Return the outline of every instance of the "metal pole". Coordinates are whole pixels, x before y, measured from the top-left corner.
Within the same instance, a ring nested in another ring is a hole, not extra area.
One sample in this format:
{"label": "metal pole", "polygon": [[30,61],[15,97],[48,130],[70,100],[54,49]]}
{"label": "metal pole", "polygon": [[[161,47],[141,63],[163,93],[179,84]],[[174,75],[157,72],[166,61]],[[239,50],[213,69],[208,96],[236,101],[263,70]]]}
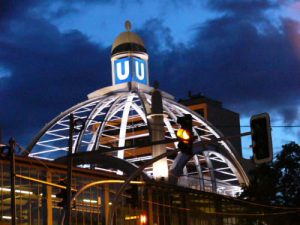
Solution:
{"label": "metal pole", "polygon": [[[151,114],[149,116],[149,124],[151,131],[151,140],[152,142],[165,140],[164,116],[163,111],[162,96],[159,90],[158,89],[158,83],[159,82],[155,81],[154,90],[152,93],[151,98],[152,106],[151,110]],[[154,163],[153,164],[153,176],[155,180],[160,180],[162,179],[167,181],[168,179],[168,167],[167,158],[163,158],[158,161]],[[154,158],[157,156],[166,152],[166,146],[165,144],[162,144],[158,145],[152,145],[152,157]]]}
{"label": "metal pole", "polygon": [[74,125],[74,115],[72,114],[70,114],[69,119],[69,138],[68,145],[69,149],[68,154],[68,164],[67,183],[67,203],[65,207],[66,215],[66,217],[64,221],[64,225],[71,225],[71,210],[72,192],[72,170],[73,164],[72,155],[73,143]]}
{"label": "metal pole", "polygon": [[[16,177],[22,179],[32,181],[38,183],[44,184],[48,186],[55,187],[62,189],[67,189],[67,187],[65,186],[50,182],[42,180],[36,179],[37,178],[33,178],[26,176],[24,176],[19,174],[15,174]],[[72,187],[72,191],[76,191],[75,192],[78,190],[73,188]]]}
{"label": "metal pole", "polygon": [[14,139],[12,137],[9,141],[10,157],[10,167],[11,185],[11,195],[10,193],[11,201],[11,217],[12,225],[16,225],[16,212],[15,187],[15,149],[16,143]]}
{"label": "metal pole", "polygon": [[246,132],[235,135],[230,136],[226,136],[219,138],[218,138],[214,141],[219,141],[232,139],[239,138],[245,136],[251,135],[252,134],[251,130],[250,132]]}

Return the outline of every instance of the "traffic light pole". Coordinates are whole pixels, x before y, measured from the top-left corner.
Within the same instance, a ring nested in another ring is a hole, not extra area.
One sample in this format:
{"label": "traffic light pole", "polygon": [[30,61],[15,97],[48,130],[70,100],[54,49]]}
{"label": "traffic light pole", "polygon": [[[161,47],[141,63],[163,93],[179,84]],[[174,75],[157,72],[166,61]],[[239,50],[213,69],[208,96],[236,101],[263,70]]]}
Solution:
{"label": "traffic light pole", "polygon": [[250,132],[247,132],[241,133],[237,135],[229,136],[218,138],[215,140],[218,141],[226,140],[238,138],[245,136],[248,136],[252,134],[251,130]]}
{"label": "traffic light pole", "polygon": [[67,183],[67,202],[65,207],[66,215],[64,222],[64,225],[71,225],[71,210],[72,192],[72,171],[73,163],[72,154],[73,144],[74,126],[75,126],[74,119],[74,115],[72,114],[70,114],[69,119],[69,136],[68,145],[69,149],[68,154],[68,164]]}
{"label": "traffic light pole", "polygon": [[10,157],[10,167],[11,185],[11,191],[10,195],[11,199],[11,219],[12,225],[16,225],[16,212],[15,187],[15,148],[16,144],[15,140],[11,138],[9,141]]}

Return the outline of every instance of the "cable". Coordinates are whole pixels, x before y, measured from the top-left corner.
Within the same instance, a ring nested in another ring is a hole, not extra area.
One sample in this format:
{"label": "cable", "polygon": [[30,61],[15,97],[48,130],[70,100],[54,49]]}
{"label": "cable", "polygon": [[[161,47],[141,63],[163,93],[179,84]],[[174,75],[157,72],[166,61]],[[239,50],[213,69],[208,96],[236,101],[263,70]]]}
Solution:
{"label": "cable", "polygon": [[290,210],[300,210],[300,208],[296,207],[288,207],[280,206],[264,205],[266,204],[257,203],[253,202],[240,199],[227,196],[224,195],[225,198],[232,199],[236,201],[242,202],[247,204],[252,205],[259,206],[267,208],[281,209]]}
{"label": "cable", "polygon": [[[207,211],[200,212],[198,213],[205,214],[213,214],[217,215],[234,216],[266,216],[281,215],[292,214],[300,212],[300,208],[299,210],[289,211],[280,212],[268,213],[249,213],[231,212],[205,212]],[[171,208],[175,208],[181,210],[187,211],[191,211],[194,209],[189,208],[179,207],[171,205],[147,200],[143,200],[143,202],[144,202],[165,207]]]}
{"label": "cable", "polygon": [[[238,127],[245,128],[249,128],[252,126],[248,125],[242,125],[238,126],[230,125],[215,125],[213,124],[214,127],[219,128],[229,128]],[[300,128],[300,125],[272,125],[269,127],[274,128]]]}
{"label": "cable", "polygon": [[281,215],[292,214],[300,212],[300,211],[296,210],[298,211],[288,211],[284,212],[270,213],[238,213],[234,212],[232,213],[216,212],[203,212],[206,214],[214,214],[218,215],[235,216],[266,216]]}

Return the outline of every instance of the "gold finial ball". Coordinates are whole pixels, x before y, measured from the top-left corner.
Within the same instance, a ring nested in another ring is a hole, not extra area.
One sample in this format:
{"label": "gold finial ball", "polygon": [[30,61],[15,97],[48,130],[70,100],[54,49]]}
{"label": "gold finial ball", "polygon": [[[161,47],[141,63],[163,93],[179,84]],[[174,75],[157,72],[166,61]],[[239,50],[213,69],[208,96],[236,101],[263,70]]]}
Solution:
{"label": "gold finial ball", "polygon": [[131,29],[131,23],[128,19],[125,23],[125,29],[128,31],[132,30]]}

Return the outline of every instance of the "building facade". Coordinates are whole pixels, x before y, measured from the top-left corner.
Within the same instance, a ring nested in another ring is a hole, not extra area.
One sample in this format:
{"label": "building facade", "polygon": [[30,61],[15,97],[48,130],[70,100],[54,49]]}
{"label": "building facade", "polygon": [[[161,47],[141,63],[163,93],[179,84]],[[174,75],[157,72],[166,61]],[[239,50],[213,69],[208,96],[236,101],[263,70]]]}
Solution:
{"label": "building facade", "polygon": [[190,92],[187,99],[182,99],[178,102],[188,107],[192,110],[198,113],[212,124],[216,128],[226,137],[231,137],[236,136],[235,138],[230,139],[230,141],[239,155],[242,156],[241,138],[237,136],[240,135],[240,118],[239,114],[228,109],[223,107],[223,104],[219,101],[214,100],[205,96],[201,94],[192,95]]}
{"label": "building facade", "polygon": [[[253,224],[283,224],[288,216],[295,216],[290,213],[284,214],[282,208],[272,208],[226,196],[178,186],[152,180],[137,185],[137,193],[133,195],[126,190],[118,203],[113,220],[114,225],[184,225],[188,224],[193,225],[207,224],[212,225]],[[46,183],[58,183],[67,176],[66,166],[62,164],[23,157],[16,157],[16,189],[15,193],[16,205],[16,221],[18,225],[60,225],[64,208],[58,205],[63,200],[55,195],[61,192],[60,188],[50,186]],[[72,183],[77,192],[88,184],[99,182],[86,189],[72,202],[72,225],[108,225],[109,213],[120,185],[112,182],[126,179],[125,177],[107,172],[80,168],[74,168]],[[11,225],[10,182],[10,164],[8,158],[0,158],[0,178],[1,182],[0,193],[0,225]],[[23,179],[30,176],[31,180]]]}

